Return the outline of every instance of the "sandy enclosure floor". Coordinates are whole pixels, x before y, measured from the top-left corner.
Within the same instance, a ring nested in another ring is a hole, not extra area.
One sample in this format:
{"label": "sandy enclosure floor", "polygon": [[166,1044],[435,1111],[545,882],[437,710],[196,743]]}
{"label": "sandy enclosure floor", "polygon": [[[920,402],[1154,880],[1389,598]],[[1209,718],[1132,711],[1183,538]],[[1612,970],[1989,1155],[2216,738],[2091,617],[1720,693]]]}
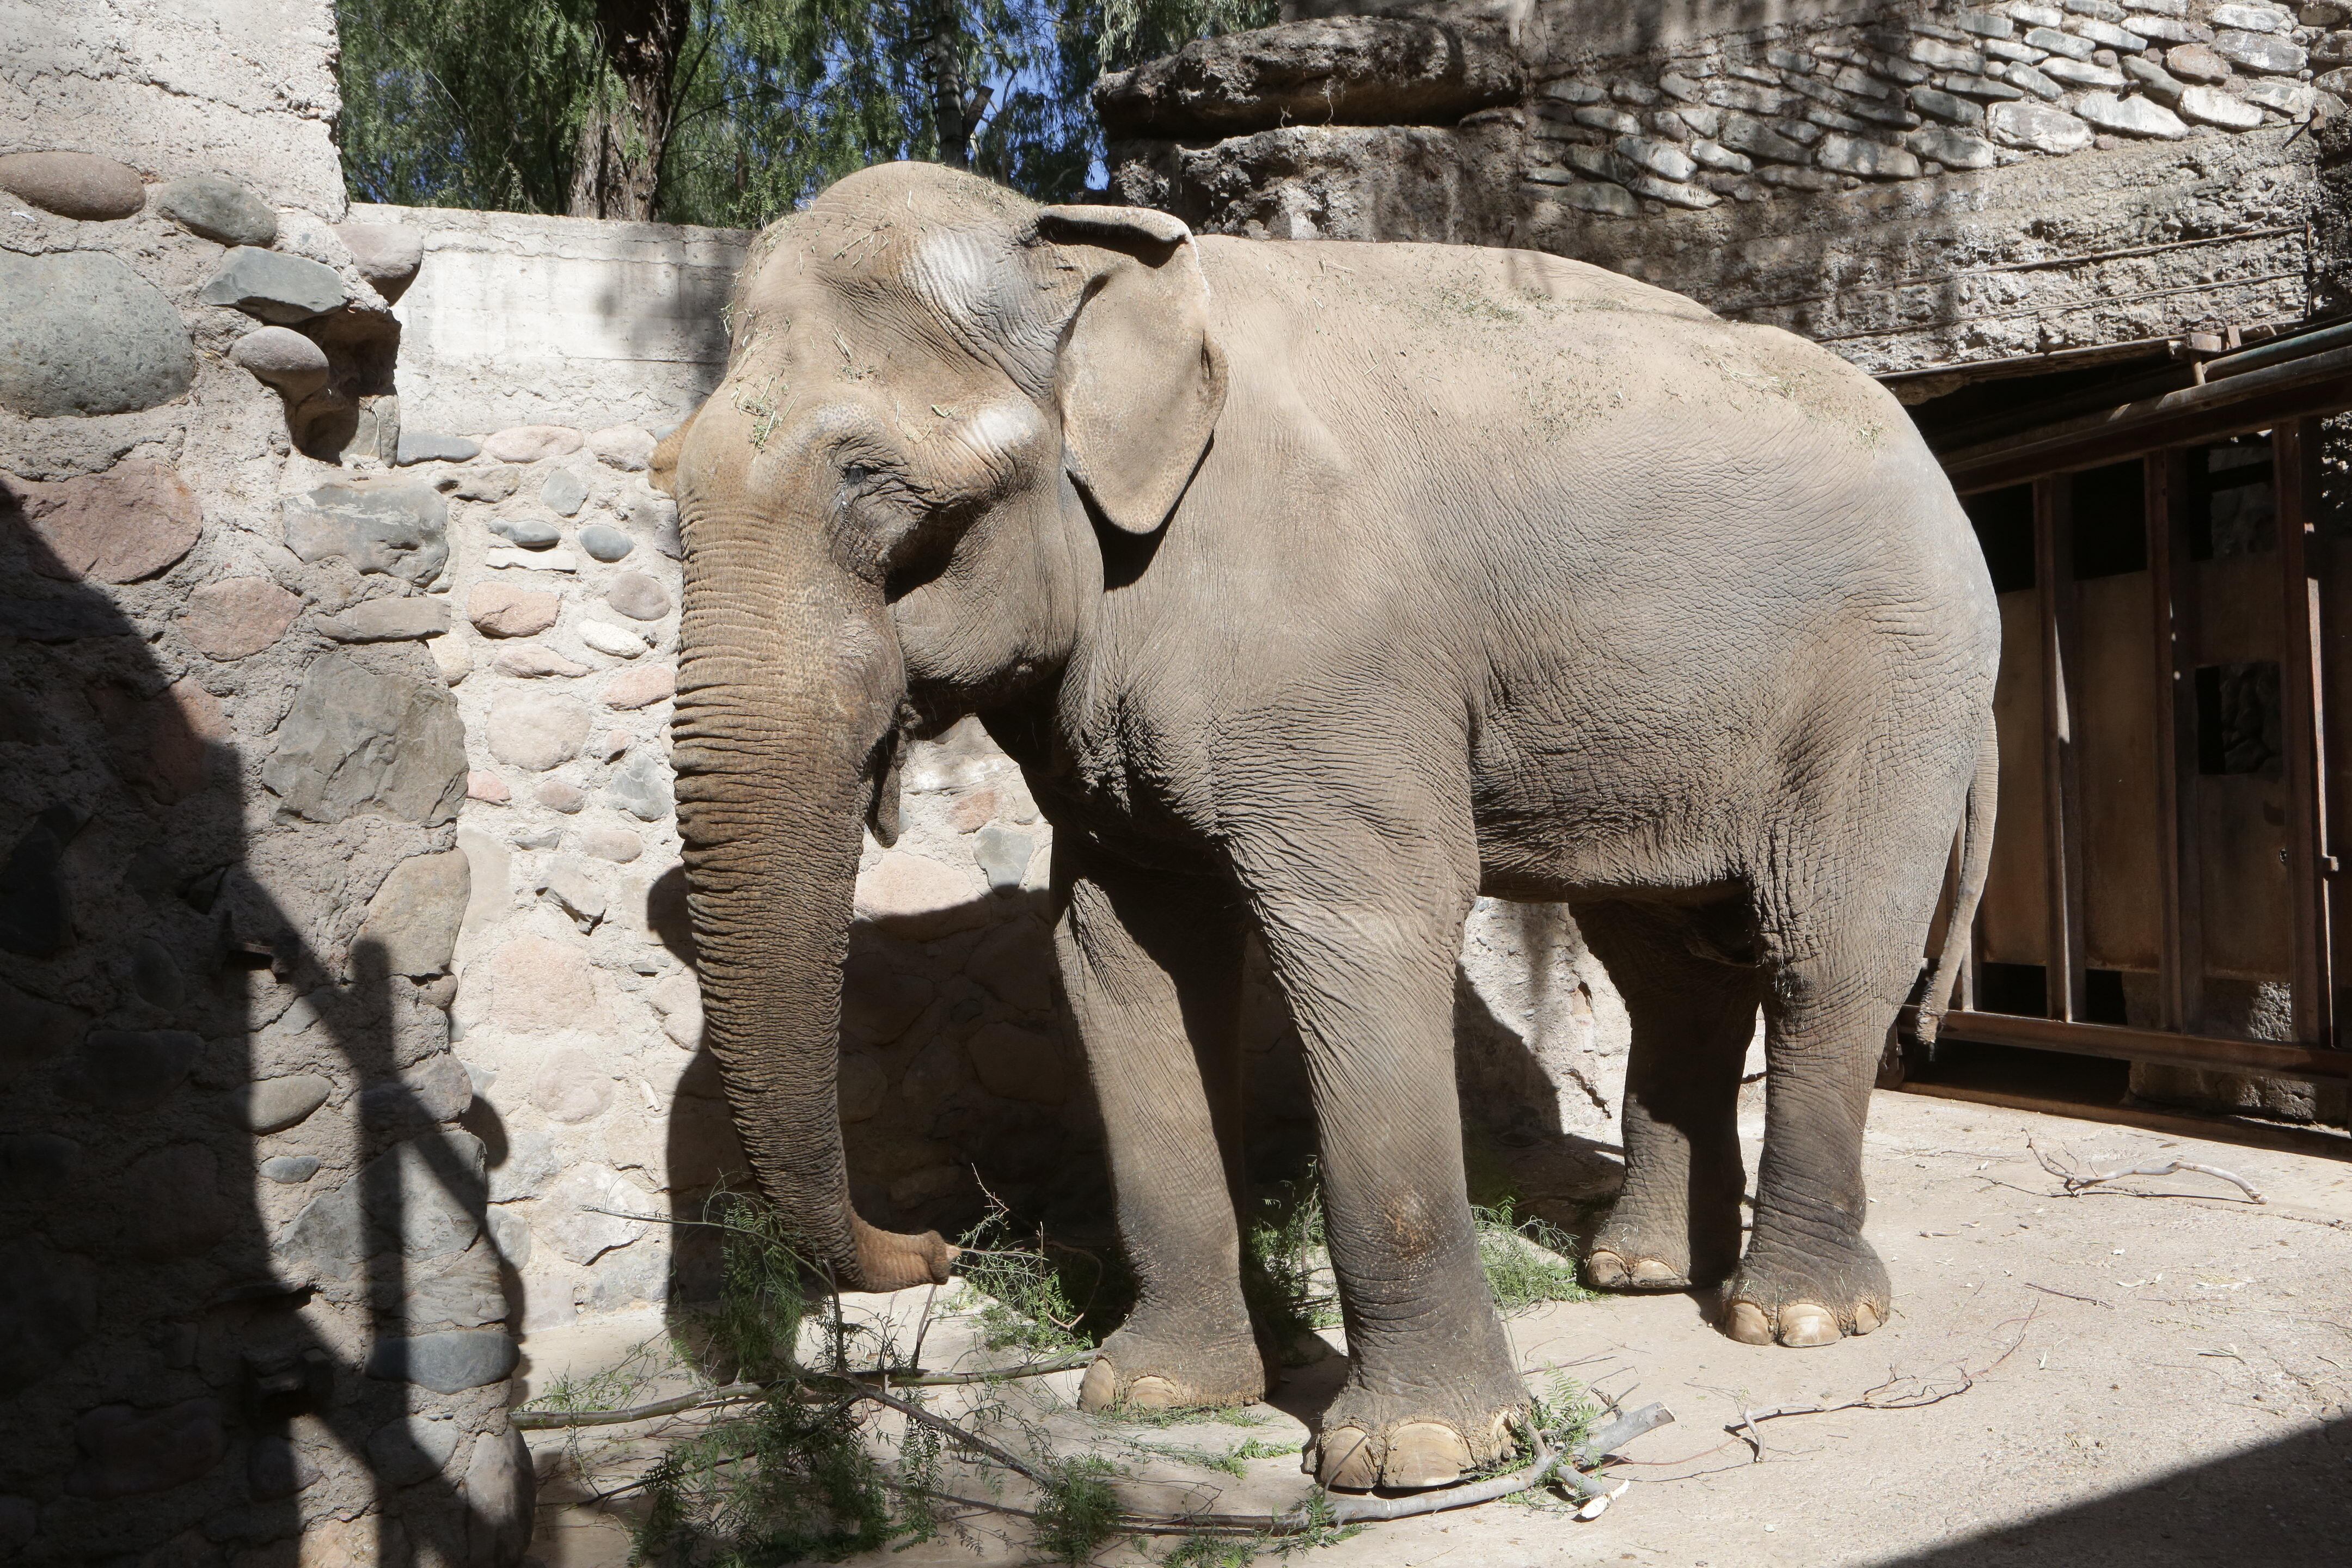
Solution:
{"label": "sandy enclosure floor", "polygon": [[[1867,1158],[1874,1240],[1895,1277],[1897,1315],[1872,1336],[1807,1351],[1742,1347],[1719,1336],[1693,1296],[1623,1297],[1538,1309],[1509,1321],[1519,1356],[1531,1375],[1559,1366],[1623,1407],[1663,1400],[1678,1420],[1626,1445],[1611,1479],[1633,1484],[1591,1523],[1509,1502],[1382,1526],[1292,1560],[1350,1568],[1575,1563],[2041,1565],[2352,1564],[2352,1161],[1885,1092],[1874,1103]],[[1293,1373],[1271,1402],[1224,1422],[1144,1429],[1076,1415],[1075,1372],[1014,1385],[1061,1452],[1099,1451],[1130,1470],[1121,1488],[1137,1505],[1284,1509],[1306,1490],[1294,1457],[1253,1460],[1240,1479],[1178,1463],[1168,1450],[1223,1455],[1249,1441],[1293,1453],[1346,1371],[1339,1355]],[[626,1563],[634,1499],[593,1500],[637,1473],[697,1416],[584,1434],[534,1433],[541,1500],[532,1560],[545,1568],[606,1568]],[[2258,1206],[2202,1174],[2139,1178],[2070,1198],[2028,1150],[2029,1137],[2044,1151],[2110,1167],[2170,1158],[2219,1165],[2247,1178],[2269,1201]],[[654,1321],[533,1339],[531,1383],[604,1365],[662,1325]],[[903,1565],[1031,1560],[1014,1521],[978,1517],[966,1535],[872,1559]],[[1513,1157],[1539,1210],[1587,1181],[1554,1149]],[[1948,1395],[1908,1409],[1853,1408],[1741,1424],[1744,1415],[1776,1406],[1862,1401]],[[996,1363],[959,1324],[926,1347],[925,1364]],[[909,1321],[920,1291],[856,1303]],[[1761,1129],[1760,1100],[1742,1121],[1751,1170]],[[1139,1562],[1132,1549],[1115,1545],[1099,1561]]]}

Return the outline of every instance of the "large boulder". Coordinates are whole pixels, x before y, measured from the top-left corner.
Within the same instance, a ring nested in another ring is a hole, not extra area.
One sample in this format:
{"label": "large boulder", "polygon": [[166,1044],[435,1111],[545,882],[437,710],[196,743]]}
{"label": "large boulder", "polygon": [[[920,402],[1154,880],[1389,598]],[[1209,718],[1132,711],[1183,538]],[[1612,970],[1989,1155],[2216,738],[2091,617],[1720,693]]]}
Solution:
{"label": "large boulder", "polygon": [[277,215],[268,203],[239,184],[220,176],[198,175],[175,180],[161,187],[156,194],[157,210],[196,235],[226,246],[268,247],[275,242],[278,228]]}
{"label": "large boulder", "polygon": [[313,821],[338,822],[367,811],[431,826],[452,819],[466,786],[465,740],[455,698],[446,686],[370,670],[344,653],[333,653],[318,659],[308,671],[289,712],[278,728],[276,751],[262,770],[263,782],[299,815]]}
{"label": "large boulder", "polygon": [[228,252],[219,271],[200,289],[197,298],[205,303],[233,307],[263,321],[288,326],[322,315],[345,304],[349,294],[335,270],[320,263],[252,246],[241,246]]}
{"label": "large boulder", "polygon": [[88,1259],[58,1254],[31,1240],[14,1240],[0,1251],[0,1394],[14,1394],[56,1371],[95,1329],[98,1320],[97,1274]]}
{"label": "large boulder", "polygon": [[395,867],[372,899],[356,943],[373,943],[381,949],[387,972],[420,977],[446,972],[468,901],[471,872],[464,851],[453,850],[413,857]]}
{"label": "large boulder", "polygon": [[40,574],[66,581],[92,579],[110,584],[126,584],[158,574],[184,557],[200,536],[204,514],[194,494],[172,468],[148,458],[129,458],[100,473],[48,483],[11,479],[0,479],[0,489],[13,498],[42,546],[30,553],[30,563]]}
{"label": "large boulder", "polygon": [[409,481],[367,485],[331,483],[316,487],[301,499],[284,502],[282,518],[287,545],[305,563],[339,555],[361,572],[388,574],[424,587],[436,581],[447,561],[447,502],[430,484]]}
{"label": "large boulder", "polygon": [[1113,190],[1128,205],[1154,206],[1182,218],[1198,230],[1281,239],[1394,240],[1430,243],[1491,243],[1517,222],[1522,138],[1516,125],[1484,121],[1453,128],[1408,125],[1288,126],[1199,146],[1174,140],[1136,140],[1111,143],[1108,157]]}
{"label": "large boulder", "polygon": [[152,407],[185,394],[195,376],[194,354],[187,328],[161,291],[113,255],[99,251],[59,252],[28,257],[0,249],[0,406],[33,417],[118,414]]}
{"label": "large boulder", "polygon": [[73,1436],[80,1458],[64,1483],[68,1493],[93,1499],[115,1499],[165,1490],[195,1479],[211,1470],[226,1455],[227,1438],[217,1403],[200,1397],[149,1412],[126,1404],[109,1405],[89,1411],[75,1423]]}
{"label": "large boulder", "polygon": [[133,216],[142,210],[146,191],[137,173],[114,160],[85,152],[51,150],[14,153],[0,156],[0,188],[45,211],[80,221],[109,221]]}
{"label": "large boulder", "polygon": [[1293,124],[1453,124],[1475,110],[1518,101],[1524,87],[1523,70],[1506,27],[1494,23],[1394,16],[1343,16],[1307,20],[1192,41],[1175,54],[1100,78],[1092,95],[1109,137],[1215,138]]}

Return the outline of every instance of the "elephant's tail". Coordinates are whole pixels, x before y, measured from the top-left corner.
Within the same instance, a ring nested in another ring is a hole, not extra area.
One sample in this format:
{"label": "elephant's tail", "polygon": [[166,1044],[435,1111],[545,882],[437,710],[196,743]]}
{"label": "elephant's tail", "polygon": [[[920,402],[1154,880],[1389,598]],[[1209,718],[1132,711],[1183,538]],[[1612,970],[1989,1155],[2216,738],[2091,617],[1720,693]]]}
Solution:
{"label": "elephant's tail", "polygon": [[1960,830],[1959,870],[1942,943],[1914,997],[1898,1018],[1898,1035],[1909,1052],[1926,1053],[1936,1042],[1959,968],[1969,950],[1975,915],[1986,883],[1991,852],[1998,791],[1998,747],[1992,718],[1988,711],[1976,753],[1975,773],[1968,794]]}

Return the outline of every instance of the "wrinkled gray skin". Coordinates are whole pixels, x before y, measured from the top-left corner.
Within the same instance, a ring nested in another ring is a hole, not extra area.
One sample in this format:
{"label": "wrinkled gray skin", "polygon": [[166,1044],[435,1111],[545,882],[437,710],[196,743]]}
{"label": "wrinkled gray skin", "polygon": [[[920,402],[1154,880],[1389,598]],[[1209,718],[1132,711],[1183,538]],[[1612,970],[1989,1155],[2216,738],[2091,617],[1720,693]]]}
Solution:
{"label": "wrinkled gray skin", "polygon": [[[1054,828],[1058,955],[1100,1103],[1139,1304],[1085,1379],[1087,1405],[1241,1402],[1265,1388],[1238,1277],[1235,1008],[1244,930],[1259,932],[1305,1045],[1318,1125],[1330,1246],[1354,1367],[1310,1458],[1332,1485],[1433,1486],[1503,1452],[1526,1395],[1475,1260],[1452,1066],[1453,967],[1473,896],[1568,901],[1633,1017],[1624,1192],[1587,1260],[1597,1284],[1657,1289],[1721,1281],[1726,1331],[1750,1343],[1824,1343],[1885,1321],[1891,1288],[1862,1229],[1861,1136],[1875,1064],[1906,1004],[1930,1027],[1946,988],[1922,962],[1955,828],[1969,821],[1962,898],[1972,899],[1989,841],[1996,607],[1984,564],[1949,487],[1893,398],[1825,351],[1598,269],[1531,252],[1199,238],[1163,214],[1036,206],[966,174],[902,163],[857,174],[763,236],[744,273],[725,384],[655,460],[680,502],[688,558],[674,756],[709,1028],[754,1173],[846,1285],[885,1289],[946,1277],[951,1247],[867,1227],[850,1209],[835,1098],[839,984],[863,822],[893,820],[896,745],[975,712],[1024,771]],[[1768,1024],[1768,1131],[1745,1257],[1734,1099],[1757,1005]]]}

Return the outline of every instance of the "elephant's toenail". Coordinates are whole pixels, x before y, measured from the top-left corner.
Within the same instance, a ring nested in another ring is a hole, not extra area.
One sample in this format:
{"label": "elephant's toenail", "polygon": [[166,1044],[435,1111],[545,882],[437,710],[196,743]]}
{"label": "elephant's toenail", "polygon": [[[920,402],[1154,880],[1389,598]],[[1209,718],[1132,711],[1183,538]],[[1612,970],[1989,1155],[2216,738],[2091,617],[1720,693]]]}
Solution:
{"label": "elephant's toenail", "polygon": [[1632,1266],[1631,1278],[1634,1284],[1655,1286],[1680,1284],[1682,1279],[1679,1271],[1665,1264],[1654,1259],[1643,1258],[1637,1261]]}
{"label": "elephant's toenail", "polygon": [[1825,1309],[1814,1303],[1800,1302],[1783,1308],[1780,1312],[1779,1340],[1782,1345],[1796,1348],[1810,1348],[1834,1343],[1843,1336],[1836,1318]]}
{"label": "elephant's toenail", "polygon": [[1723,1327],[1725,1334],[1738,1342],[1760,1346],[1772,1344],[1774,1336],[1771,1320],[1762,1308],[1751,1302],[1742,1300],[1733,1302],[1726,1313]]}
{"label": "elephant's toenail", "polygon": [[1178,1385],[1166,1378],[1151,1375],[1145,1375],[1135,1378],[1128,1387],[1125,1402],[1129,1406],[1139,1409],[1153,1410],[1173,1408],[1186,1403]]}
{"label": "elephant's toenail", "polygon": [[1616,1253],[1606,1251],[1593,1251],[1586,1259],[1587,1278],[1593,1286],[1603,1289],[1620,1288],[1626,1280],[1626,1269],[1622,1260]]}
{"label": "elephant's toenail", "polygon": [[1451,1427],[1437,1422],[1416,1422],[1402,1425],[1391,1435],[1381,1479],[1392,1488],[1429,1488],[1453,1483],[1473,1463],[1466,1441]]}
{"label": "elephant's toenail", "polygon": [[1117,1391],[1117,1374],[1114,1367],[1106,1360],[1097,1358],[1088,1369],[1083,1380],[1079,1393],[1079,1406],[1086,1412],[1097,1412],[1108,1408],[1115,1401]]}
{"label": "elephant's toenail", "polygon": [[1324,1486],[1334,1489],[1370,1490],[1378,1484],[1381,1468],[1369,1436],[1359,1428],[1344,1427],[1323,1435],[1318,1440],[1318,1457]]}
{"label": "elephant's toenail", "polygon": [[1866,1334],[1882,1325],[1884,1320],[1879,1312],[1867,1302],[1857,1306],[1855,1313],[1855,1334]]}

